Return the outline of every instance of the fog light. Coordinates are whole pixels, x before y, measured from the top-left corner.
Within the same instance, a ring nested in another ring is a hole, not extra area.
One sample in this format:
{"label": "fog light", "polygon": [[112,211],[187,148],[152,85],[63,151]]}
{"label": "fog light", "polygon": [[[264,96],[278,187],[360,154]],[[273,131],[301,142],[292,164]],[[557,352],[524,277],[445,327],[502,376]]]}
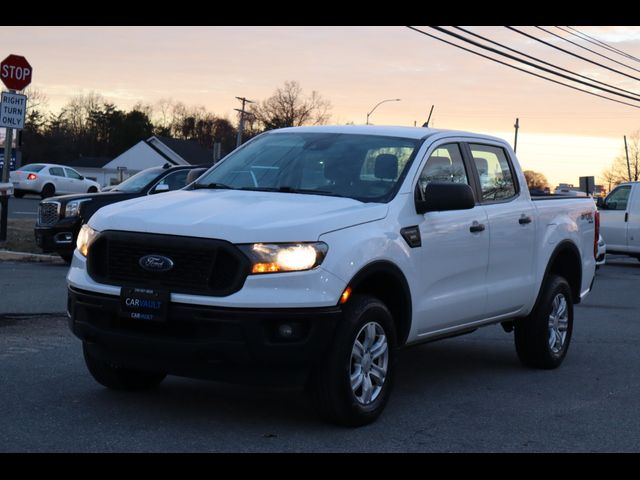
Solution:
{"label": "fog light", "polygon": [[282,324],[278,327],[278,331],[279,335],[283,338],[287,338],[288,339],[293,337],[294,335],[294,329],[292,325],[288,324]]}

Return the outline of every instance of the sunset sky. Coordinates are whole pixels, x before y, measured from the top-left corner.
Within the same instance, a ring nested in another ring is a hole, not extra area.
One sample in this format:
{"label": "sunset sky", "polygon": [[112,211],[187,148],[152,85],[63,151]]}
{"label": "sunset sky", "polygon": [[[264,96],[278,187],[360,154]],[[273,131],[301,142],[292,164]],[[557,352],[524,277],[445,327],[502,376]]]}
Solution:
{"label": "sunset sky", "polygon": [[[331,102],[332,123],[364,123],[368,111],[380,100],[401,97],[401,101],[381,105],[370,118],[373,124],[421,125],[426,119],[431,105],[435,104],[432,127],[467,130],[498,135],[512,142],[515,117],[521,119],[517,153],[524,167],[544,173],[554,187],[559,181],[577,184],[579,175],[598,175],[623,149],[623,136],[640,129],[640,109],[615,103],[563,87],[492,62],[402,27],[340,27],[3,27],[0,31],[1,58],[11,53],[25,56],[34,68],[33,85],[47,95],[50,109],[57,112],[74,94],[96,92],[125,109],[140,101],[150,103],[169,98],[191,105],[202,105],[212,112],[236,122],[237,95],[262,101],[287,80],[297,80],[305,92],[317,91]],[[476,33],[549,62],[627,90],[640,93],[640,82],[571,57],[502,27],[464,27]],[[639,70],[635,71],[616,64],[529,26],[521,30],[640,78],[640,63],[581,41],[551,26],[545,28]],[[640,27],[575,27],[634,56],[640,57]]]}

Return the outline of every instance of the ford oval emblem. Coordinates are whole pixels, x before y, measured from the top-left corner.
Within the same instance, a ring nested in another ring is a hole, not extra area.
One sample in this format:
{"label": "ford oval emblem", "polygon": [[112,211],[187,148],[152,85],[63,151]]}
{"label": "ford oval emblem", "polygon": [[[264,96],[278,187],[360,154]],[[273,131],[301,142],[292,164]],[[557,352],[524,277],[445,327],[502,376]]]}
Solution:
{"label": "ford oval emblem", "polygon": [[172,259],[161,255],[157,255],[148,255],[144,256],[139,259],[139,265],[144,269],[151,272],[165,272],[170,270],[174,267],[174,263]]}

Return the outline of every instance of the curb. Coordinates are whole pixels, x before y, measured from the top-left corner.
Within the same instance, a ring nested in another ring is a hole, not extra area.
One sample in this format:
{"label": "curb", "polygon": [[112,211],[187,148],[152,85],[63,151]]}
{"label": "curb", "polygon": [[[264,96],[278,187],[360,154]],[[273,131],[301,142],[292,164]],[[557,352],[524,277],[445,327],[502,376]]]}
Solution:
{"label": "curb", "polygon": [[37,263],[60,264],[66,264],[61,257],[52,255],[37,254],[26,252],[19,252],[4,250],[0,250],[0,261],[7,261],[30,262]]}

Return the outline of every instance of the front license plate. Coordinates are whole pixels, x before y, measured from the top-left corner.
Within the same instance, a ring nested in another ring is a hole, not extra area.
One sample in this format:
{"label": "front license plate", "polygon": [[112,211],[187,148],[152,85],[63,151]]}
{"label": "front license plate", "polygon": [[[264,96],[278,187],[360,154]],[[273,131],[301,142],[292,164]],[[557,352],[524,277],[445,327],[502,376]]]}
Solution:
{"label": "front license plate", "polygon": [[170,293],[166,291],[161,291],[153,289],[123,287],[121,290],[121,315],[127,318],[148,321],[165,321],[167,309],[170,301]]}

